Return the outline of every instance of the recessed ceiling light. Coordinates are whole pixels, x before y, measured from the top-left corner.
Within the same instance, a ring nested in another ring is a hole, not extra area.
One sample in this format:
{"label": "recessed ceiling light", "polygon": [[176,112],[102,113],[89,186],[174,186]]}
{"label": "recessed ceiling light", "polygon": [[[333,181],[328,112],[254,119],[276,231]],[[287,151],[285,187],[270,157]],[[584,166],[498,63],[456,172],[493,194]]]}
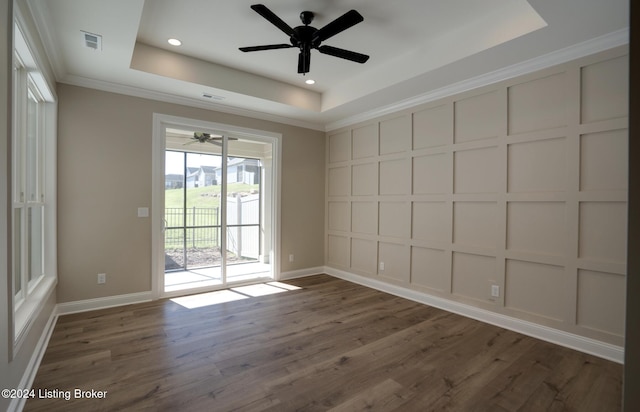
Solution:
{"label": "recessed ceiling light", "polygon": [[168,38],[168,43],[174,46],[179,46],[183,43],[179,40],[174,38],[170,38],[169,40]]}
{"label": "recessed ceiling light", "polygon": [[305,79],[305,83],[309,85],[311,85],[315,84],[315,80],[311,79],[307,79],[306,81]]}

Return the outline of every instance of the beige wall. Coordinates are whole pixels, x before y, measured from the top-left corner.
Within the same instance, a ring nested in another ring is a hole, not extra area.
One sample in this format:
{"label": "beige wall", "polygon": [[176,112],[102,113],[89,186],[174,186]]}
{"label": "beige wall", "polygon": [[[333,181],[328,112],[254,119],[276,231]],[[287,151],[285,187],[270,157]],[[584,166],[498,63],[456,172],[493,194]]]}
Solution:
{"label": "beige wall", "polygon": [[[295,254],[295,263],[281,258],[281,272],[323,266],[324,172],[324,133],[287,125],[67,85],[59,85],[58,166],[58,264],[59,270],[58,303],[147,291],[151,290],[151,219],[137,218],[137,207],[151,207],[152,179],[152,114],[158,113],[282,133],[281,257]],[[107,273],[106,285],[97,285],[96,278],[97,273]]]}
{"label": "beige wall", "polygon": [[[627,191],[627,119],[628,59],[625,48],[621,48],[461,94],[327,134],[327,186],[326,263],[330,267],[453,300],[622,346],[623,342],[625,302]],[[500,297],[491,297],[491,285],[500,286]]]}

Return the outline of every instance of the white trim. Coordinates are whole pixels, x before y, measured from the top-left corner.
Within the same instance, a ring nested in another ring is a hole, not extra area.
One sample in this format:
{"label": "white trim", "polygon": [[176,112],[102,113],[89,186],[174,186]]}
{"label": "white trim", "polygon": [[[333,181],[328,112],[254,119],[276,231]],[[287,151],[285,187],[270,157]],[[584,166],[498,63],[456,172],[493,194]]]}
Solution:
{"label": "white trim", "polygon": [[[144,292],[78,301],[57,304],[53,309],[39,339],[37,344],[33,351],[27,366],[18,386],[18,388],[31,388],[53,332],[59,316],[68,314],[84,312],[121,306],[131,304],[147,302],[153,300],[153,292]],[[324,272],[325,267],[316,267],[314,268],[305,269],[283,273],[280,275],[280,279],[290,279],[320,274]],[[22,411],[26,402],[26,398],[14,398],[10,403],[7,412],[17,411]]]}
{"label": "white trim", "polygon": [[[151,300],[151,291],[131,294],[93,299],[57,304],[54,307],[34,349],[17,388],[27,389],[31,388],[52,335],[59,316],[67,314],[76,313],[119,306],[130,304],[147,302]],[[26,398],[13,398],[9,404],[7,412],[22,411],[26,402]]]}
{"label": "white trim", "polygon": [[315,267],[285,272],[279,274],[278,280],[285,280],[306,277],[325,273],[325,267],[319,266],[320,267]]}
{"label": "white trim", "polygon": [[[553,343],[590,354],[622,364],[624,357],[624,348],[510,317],[460,303],[451,301],[376,280],[367,278],[344,271],[328,267],[320,266],[281,273],[278,280],[299,278],[321,274],[325,274],[368,287],[474,319]],[[59,316],[67,314],[83,312],[151,301],[153,292],[144,292],[100,298],[57,304],[50,315],[23,375],[20,381],[19,388],[31,388]],[[9,405],[7,412],[20,411],[24,408],[26,399],[13,399]]]}
{"label": "white trim", "polygon": [[271,248],[270,262],[272,266],[272,275],[275,280],[279,279],[281,267],[281,262],[280,255],[282,248],[281,238],[282,232],[281,226],[282,224],[282,165],[283,161],[282,150],[282,134],[277,138],[273,139],[272,148],[271,166],[272,180],[272,204],[270,229],[273,235],[272,240],[274,243]]}
{"label": "white trim", "polygon": [[153,295],[151,291],[145,291],[147,292],[142,292],[98,298],[62,303],[57,304],[57,313],[60,315],[83,312],[120,306],[138,303],[148,302],[153,300]]}
{"label": "white trim", "polygon": [[28,298],[23,302],[18,310],[14,314],[14,337],[13,358],[19,351],[24,341],[29,334],[34,321],[38,318],[44,307],[43,303],[48,301],[52,293],[56,290],[57,282],[57,278],[47,275],[43,275],[38,284],[33,289]]}
{"label": "white trim", "polygon": [[[34,349],[18,386],[16,387],[23,389],[31,388],[43,357],[45,353],[50,339],[55,327],[58,317],[57,308],[55,305],[50,315],[48,320]],[[26,402],[26,398],[14,398],[9,404],[7,411],[22,411]]]}
{"label": "white trim", "polygon": [[40,3],[38,7],[34,7],[34,1],[26,1],[27,9],[23,11],[22,2],[16,2],[18,11],[16,14],[23,27],[26,27],[24,16],[26,14],[31,16],[35,24],[36,33],[35,34],[39,39],[42,46],[41,50],[44,54],[42,58],[48,62],[46,76],[48,84],[54,84],[57,82],[58,74],[64,72],[64,64],[63,55],[54,41],[56,37],[52,31],[53,27],[49,22],[51,14],[47,2]]}
{"label": "white trim", "polygon": [[[407,99],[333,122],[327,123],[320,119],[316,121],[307,121],[281,115],[206,101],[194,98],[146,89],[140,87],[125,85],[68,74],[64,75],[63,65],[57,53],[46,53],[51,62],[58,82],[88,88],[171,103],[206,109],[226,113],[327,132],[368,120],[455,94],[539,70],[629,43],[629,28],[627,27],[538,57],[471,78]],[[53,50],[51,39],[54,37],[48,34],[49,24],[42,24],[47,18],[46,7],[32,7],[29,3],[29,9],[37,22],[37,26],[45,35],[41,36],[46,50]],[[324,112],[319,112],[321,118]]]}
{"label": "white trim", "polygon": [[468,79],[403,100],[327,124],[325,128],[327,132],[410,108],[456,94],[464,92],[512,78],[531,73],[616,47],[624,45],[629,43],[629,27],[617,31],[537,57]]}
{"label": "white trim", "polygon": [[176,104],[246,117],[274,122],[309,129],[321,131],[326,131],[323,122],[312,122],[251,109],[236,107],[225,104],[208,101],[202,101],[201,99],[175,95],[169,93],[145,89],[139,87],[126,85],[72,75],[68,75],[64,78],[59,80],[60,83],[120,94],[163,102]]}
{"label": "white trim", "polygon": [[151,215],[152,234],[151,243],[152,252],[151,273],[151,289],[154,299],[159,298],[165,287],[164,282],[164,278],[160,278],[158,274],[161,269],[164,273],[164,243],[162,239],[164,238],[164,216],[158,212],[160,208],[164,209],[164,191],[159,188],[164,188],[165,170],[164,158],[165,158],[166,137],[164,131],[165,116],[153,112],[152,137],[152,192]]}
{"label": "white trim", "polygon": [[[51,62],[47,50],[37,46],[38,42],[34,39],[42,39],[37,28],[35,34],[27,28],[31,26],[27,22],[21,6],[18,1],[14,10],[14,37],[14,45],[21,55],[21,57],[27,60],[25,62],[30,72],[34,75],[38,86],[43,94],[44,99],[48,102],[52,102],[57,100],[55,89],[51,86],[56,84],[56,78],[55,73],[51,72],[51,67],[47,63]],[[28,6],[29,10],[26,14],[30,14],[32,9]]]}
{"label": "white trim", "polygon": [[542,340],[573,349],[622,364],[624,360],[624,348],[541,325],[485,310],[462,303],[456,302],[380,281],[329,267],[325,267],[325,273],[335,277],[421,303],[500,327]]}
{"label": "white trim", "polygon": [[[270,263],[272,268],[271,273],[275,280],[280,268],[279,252],[281,244],[281,186],[282,134],[275,132],[238,126],[233,125],[158,113],[153,113],[152,140],[152,211],[151,215],[152,229],[152,288],[151,292],[154,298],[173,296],[173,293],[165,293],[164,288],[164,246],[162,230],[164,207],[164,155],[166,148],[165,128],[170,127],[190,129],[197,128],[203,131],[212,132],[241,137],[270,144],[272,149],[272,220],[271,224],[272,252],[275,257]],[[227,221],[223,217],[222,221]]]}

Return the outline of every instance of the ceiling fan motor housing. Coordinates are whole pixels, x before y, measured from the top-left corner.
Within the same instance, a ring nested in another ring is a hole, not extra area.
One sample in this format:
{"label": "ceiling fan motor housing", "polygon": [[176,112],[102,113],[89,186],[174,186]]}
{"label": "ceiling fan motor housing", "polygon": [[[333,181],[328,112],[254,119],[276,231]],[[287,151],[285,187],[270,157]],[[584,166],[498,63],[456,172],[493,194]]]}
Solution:
{"label": "ceiling fan motor housing", "polygon": [[291,44],[296,47],[303,48],[307,46],[310,48],[316,47],[321,43],[317,40],[317,44],[313,42],[313,37],[317,29],[311,26],[298,26],[293,29],[295,34],[295,36],[290,37]]}

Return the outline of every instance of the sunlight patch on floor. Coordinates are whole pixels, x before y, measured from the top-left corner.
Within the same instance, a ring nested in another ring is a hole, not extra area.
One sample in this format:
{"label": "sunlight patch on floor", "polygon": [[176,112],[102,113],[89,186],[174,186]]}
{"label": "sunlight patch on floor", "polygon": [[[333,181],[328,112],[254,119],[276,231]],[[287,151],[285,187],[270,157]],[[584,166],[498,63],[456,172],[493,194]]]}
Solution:
{"label": "sunlight patch on floor", "polygon": [[180,297],[170,299],[171,301],[180,305],[188,309],[192,309],[207,306],[239,300],[246,299],[253,297],[264,296],[301,289],[300,287],[280,282],[270,282],[237,287],[229,289],[199,294]]}
{"label": "sunlight patch on floor", "polygon": [[186,308],[192,309],[217,304],[229,302],[248,298],[248,296],[228,290],[222,290],[206,293],[175,298],[170,300]]}
{"label": "sunlight patch on floor", "polygon": [[277,282],[272,282],[268,283],[264,283],[244,286],[231,288],[233,291],[248,295],[252,297],[263,296],[280,293],[286,292],[292,289],[285,288],[273,284]]}
{"label": "sunlight patch on floor", "polygon": [[284,283],[275,281],[273,282],[267,282],[268,285],[277,286],[275,287],[283,288],[289,290],[298,290],[303,288],[297,286]]}

